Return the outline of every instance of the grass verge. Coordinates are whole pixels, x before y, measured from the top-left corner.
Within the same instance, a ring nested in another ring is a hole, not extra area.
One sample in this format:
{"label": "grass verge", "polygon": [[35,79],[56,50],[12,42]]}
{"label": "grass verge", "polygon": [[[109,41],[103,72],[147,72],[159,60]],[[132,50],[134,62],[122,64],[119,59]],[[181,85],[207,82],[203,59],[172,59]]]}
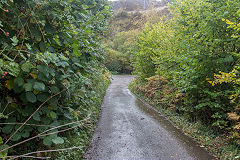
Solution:
{"label": "grass verge", "polygon": [[92,138],[98,119],[101,108],[102,102],[106,91],[110,83],[110,75],[105,76],[107,77],[98,80],[98,82],[94,82],[94,84],[99,85],[93,87],[95,92],[96,92],[94,99],[94,103],[89,103],[86,108],[82,108],[82,106],[79,106],[80,111],[87,117],[87,115],[90,115],[88,119],[83,125],[65,133],[64,132],[65,137],[64,141],[66,142],[55,147],[55,149],[60,149],[69,148],[69,150],[61,151],[57,152],[53,154],[53,158],[57,160],[79,160],[83,159],[83,156],[87,149]]}
{"label": "grass verge", "polygon": [[137,91],[136,88],[139,83],[135,83],[134,81],[128,86],[132,93],[133,93],[138,97],[142,99],[148,103],[155,108],[170,120],[186,134],[196,140],[201,146],[202,147],[204,147],[210,152],[218,158],[216,159],[227,160],[239,160],[240,158],[240,150],[239,146],[236,145],[230,142],[229,143],[229,138],[226,134],[221,134],[215,131],[209,126],[207,126],[199,121],[195,122],[192,122],[188,120],[184,116],[173,111],[174,110],[165,109],[161,104],[157,103],[150,98],[146,97],[144,94]]}

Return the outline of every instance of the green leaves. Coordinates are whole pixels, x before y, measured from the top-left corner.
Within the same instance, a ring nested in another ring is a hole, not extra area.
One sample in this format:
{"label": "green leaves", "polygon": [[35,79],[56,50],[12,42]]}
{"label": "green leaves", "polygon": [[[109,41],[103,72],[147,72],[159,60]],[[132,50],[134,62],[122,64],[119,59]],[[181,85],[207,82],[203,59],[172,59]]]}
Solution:
{"label": "green leaves", "polygon": [[[5,160],[7,159],[2,157],[6,157],[8,154],[8,150],[4,150],[6,151],[0,152],[0,158],[3,158],[1,159]],[[0,145],[0,150],[2,150],[9,147],[8,145]]]}
{"label": "green leaves", "polygon": [[35,83],[28,82],[30,83],[25,83],[23,86],[24,90],[25,88],[26,94],[26,99],[27,101],[32,103],[36,103],[37,100],[41,101],[42,102],[43,102],[48,98],[47,95],[39,93],[41,94],[38,95],[38,99],[36,96],[33,92],[30,92],[34,90],[33,89],[36,91],[42,92],[40,91],[45,91],[46,87],[45,89],[45,84],[41,82],[33,82]]}
{"label": "green leaves", "polygon": [[11,140],[13,141],[17,141],[21,139],[21,134],[20,133],[16,133],[12,138]]}
{"label": "green leaves", "polygon": [[40,31],[34,28],[31,28],[32,38],[33,38],[37,41],[40,42],[42,37],[40,36],[42,36]]}
{"label": "green leaves", "polygon": [[40,121],[40,116],[39,112],[37,112],[33,115],[33,119],[37,121]]}
{"label": "green leaves", "polygon": [[41,82],[35,82],[33,85],[33,89],[37,91],[44,91],[45,89],[45,84]]}
{"label": "green leaves", "polygon": [[19,41],[15,35],[14,37],[10,38],[12,41],[13,42],[12,45],[15,46],[17,45]]}
{"label": "green leaves", "polygon": [[52,145],[52,141],[51,137],[48,136],[43,139],[43,144],[47,146],[51,146]]}
{"label": "green leaves", "polygon": [[19,78],[15,78],[13,82],[13,89],[15,93],[21,93],[24,89],[23,88],[24,82],[23,78],[17,77]]}
{"label": "green leaves", "polygon": [[52,140],[52,142],[56,144],[63,144],[64,143],[64,139],[60,138],[62,137],[58,137]]}
{"label": "green leaves", "polygon": [[16,85],[20,87],[21,86],[23,86],[24,82],[23,78],[17,77],[19,78],[15,78],[14,81],[14,85]]}
{"label": "green leaves", "polygon": [[[8,14],[3,12],[3,16],[0,21],[0,25],[2,32],[0,43],[0,98],[1,116],[1,123],[22,123],[28,117],[42,104],[45,103],[33,117],[27,122],[34,125],[26,125],[14,135],[10,143],[14,144],[18,142],[22,139],[28,138],[46,130],[52,128],[48,125],[54,124],[58,125],[70,122],[70,120],[77,120],[69,112],[69,108],[75,108],[71,110],[77,110],[82,104],[86,105],[92,103],[89,98],[83,99],[76,97],[79,89],[83,84],[81,79],[88,78],[89,84],[94,75],[100,77],[103,72],[99,62],[99,55],[103,52],[100,43],[103,34],[99,28],[104,28],[107,16],[101,16],[107,3],[105,0],[96,2],[90,1],[47,1],[40,4],[36,1],[24,1],[24,3],[12,3],[5,6],[5,1],[1,1],[0,4],[4,10],[7,7],[12,12]],[[61,144],[65,141],[56,134],[55,135],[44,137],[42,140],[45,145]],[[6,138],[17,129],[18,125],[11,125],[7,124],[1,126],[0,135]],[[64,92],[48,100],[48,98],[69,87],[69,91]],[[18,153],[20,149],[26,148],[24,146],[14,148],[14,152]],[[13,122],[10,121],[12,117],[16,117]],[[33,150],[37,149],[38,145],[34,146]],[[35,141],[34,144],[43,143]],[[92,86],[87,89],[92,90]],[[85,116],[84,112],[81,118]],[[79,74],[83,75],[79,78]],[[36,125],[44,125],[40,127]]]}
{"label": "green leaves", "polygon": [[55,134],[53,135],[52,135],[44,137],[43,141],[44,145],[50,146],[53,144],[51,143],[58,144],[63,144],[64,143],[64,139],[60,137],[59,137]]}
{"label": "green leaves", "polygon": [[14,125],[7,125],[2,128],[2,132],[6,134],[10,134],[12,131],[14,127]]}
{"label": "green leaves", "polygon": [[31,92],[26,92],[26,99],[28,102],[35,103],[37,100],[36,96]]}
{"label": "green leaves", "polygon": [[[38,69],[40,73],[42,73],[46,75],[48,74],[48,66],[44,65],[38,65],[37,68]],[[45,56],[44,58],[46,58]]]}
{"label": "green leaves", "polygon": [[110,7],[109,6],[105,6],[103,7],[107,10],[109,10]]}
{"label": "green leaves", "polygon": [[60,92],[60,89],[56,86],[51,86],[50,89],[52,94],[55,94]]}
{"label": "green leaves", "polygon": [[18,76],[20,72],[20,69],[19,64],[15,62],[5,61],[4,60],[4,64],[2,68],[2,69],[8,72],[8,74],[9,74],[15,77],[19,77]]}
{"label": "green leaves", "polygon": [[33,91],[33,84],[31,83],[26,83],[23,85],[23,89],[24,88],[26,92]]}
{"label": "green leaves", "polygon": [[49,115],[52,119],[56,119],[57,118],[57,114],[55,112],[51,111],[49,114]]}
{"label": "green leaves", "polygon": [[28,62],[24,62],[26,63],[22,64],[21,69],[25,72],[29,73],[33,67],[32,63]]}
{"label": "green leaves", "polygon": [[79,56],[82,54],[79,52],[79,47],[78,43],[75,43],[71,46],[73,47],[73,51],[74,55]]}
{"label": "green leaves", "polygon": [[[235,85],[224,83],[223,78],[228,80],[232,77],[228,73],[232,71],[235,64],[239,65],[239,57],[235,54],[237,50],[235,45],[239,45],[238,34],[235,29],[239,25],[240,19],[237,15],[238,8],[240,1],[227,1],[221,0],[208,2],[204,0],[177,0],[171,5],[173,16],[170,20],[161,20],[157,23],[149,23],[138,37],[137,46],[133,60],[134,72],[141,83],[145,83],[147,78],[154,76],[164,77],[175,87],[177,91],[186,95],[181,106],[175,106],[178,112],[192,118],[200,119],[207,123],[209,123],[222,129],[229,121],[226,117],[226,113],[231,112],[235,112],[233,105],[229,99]],[[221,81],[221,85],[212,86],[209,82],[214,81]],[[217,79],[217,75],[219,71],[225,72],[221,78]],[[232,84],[234,83],[234,80],[230,80]],[[238,73],[234,76],[239,77]],[[159,88],[159,94],[162,94]],[[123,35],[118,36],[123,38]],[[161,80],[159,84],[161,87]],[[120,39],[118,44],[121,43]],[[114,47],[118,47],[116,44]],[[237,90],[239,91],[239,86]]]}
{"label": "green leaves", "polygon": [[2,69],[4,65],[4,62],[1,58],[0,60],[0,69],[2,72],[1,68]]}
{"label": "green leaves", "polygon": [[49,99],[50,95],[47,93],[41,93],[37,95],[37,100],[41,102],[43,102],[47,100],[48,97]]}
{"label": "green leaves", "polygon": [[4,144],[3,143],[2,137],[0,137],[0,145]]}

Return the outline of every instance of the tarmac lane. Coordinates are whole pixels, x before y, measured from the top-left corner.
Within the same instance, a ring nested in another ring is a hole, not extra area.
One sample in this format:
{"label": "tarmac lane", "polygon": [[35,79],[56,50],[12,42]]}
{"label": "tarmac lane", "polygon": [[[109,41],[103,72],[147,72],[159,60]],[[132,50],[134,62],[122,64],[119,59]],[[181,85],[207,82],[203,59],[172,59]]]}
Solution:
{"label": "tarmac lane", "polygon": [[137,98],[129,91],[128,86],[134,76],[126,75],[121,75],[119,76],[113,76],[113,79],[107,91],[103,102],[99,119],[93,138],[87,151],[83,158],[87,160],[210,160],[216,159],[203,148],[198,145],[194,140],[184,134],[163,116],[150,106]]}

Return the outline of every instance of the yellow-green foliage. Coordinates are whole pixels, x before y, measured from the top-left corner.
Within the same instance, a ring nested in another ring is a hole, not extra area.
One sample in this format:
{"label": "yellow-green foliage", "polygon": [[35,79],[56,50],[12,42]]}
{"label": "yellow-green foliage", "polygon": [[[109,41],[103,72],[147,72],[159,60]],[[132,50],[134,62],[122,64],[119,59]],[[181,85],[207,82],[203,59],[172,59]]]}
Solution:
{"label": "yellow-green foliage", "polygon": [[123,9],[119,10],[115,15],[110,22],[111,27],[109,36],[109,40],[105,43],[106,45],[105,50],[107,53],[105,59],[105,64],[110,71],[114,72],[125,73],[129,73],[133,70],[130,64],[130,60],[137,58],[132,55],[136,50],[138,53],[137,37],[144,27],[147,22],[152,22],[156,23],[160,18],[164,16],[169,17],[169,11],[166,6],[160,9],[153,9],[144,11],[140,11],[128,12]]}
{"label": "yellow-green foliage", "polygon": [[130,59],[136,46],[136,36],[138,35],[139,31],[137,30],[130,30],[132,31],[125,32],[121,32],[115,36],[115,39],[111,42],[110,40],[106,42],[105,47],[106,56],[105,59],[105,64],[108,69],[113,72],[122,73],[130,73],[132,70],[132,68],[130,64]]}
{"label": "yellow-green foliage", "polygon": [[177,46],[176,48],[177,43],[177,39],[174,35],[174,31],[173,30],[170,26],[171,22],[167,22],[162,19],[157,23],[153,24],[149,23],[147,23],[143,33],[138,37],[138,42],[139,50],[135,55],[135,59],[134,63],[135,71],[136,74],[140,73],[138,77],[145,78],[149,77],[155,74],[157,71],[159,75],[163,75],[167,78],[167,74],[165,74],[165,72],[168,68],[172,66],[172,64],[171,64],[174,60],[174,56],[176,56]]}
{"label": "yellow-green foliage", "polygon": [[[158,23],[148,23],[145,28],[138,38],[137,44],[139,49],[135,52],[133,62],[134,72],[141,81],[146,81],[146,78],[157,75],[166,77],[169,82],[176,87],[178,91],[186,94],[183,105],[178,107],[178,112],[188,115],[192,120],[199,119],[206,123],[210,124],[216,129],[226,129],[231,125],[231,121],[229,121],[227,113],[234,111],[234,105],[230,102],[229,97],[234,90],[233,86],[229,84],[224,84],[213,87],[208,81],[214,80],[214,74],[220,71],[228,73],[232,71],[235,63],[239,63],[239,53],[240,49],[239,40],[239,30],[235,27],[239,25],[240,19],[238,15],[240,2],[239,0],[220,0],[216,1],[198,0],[174,0],[170,8],[171,10],[172,19],[166,21],[161,19]],[[228,26],[223,19],[227,19],[229,24]]]}
{"label": "yellow-green foliage", "polygon": [[[229,83],[234,86],[234,90],[232,95],[230,95],[231,103],[233,103],[235,107],[236,108],[229,113],[228,114],[229,119],[233,121],[234,125],[232,134],[233,138],[237,138],[237,143],[240,144],[240,104],[239,106],[240,98],[240,91],[239,93],[240,87],[240,76],[239,72],[240,70],[240,66],[239,62],[238,60],[237,62],[234,68],[231,72],[227,73],[219,71],[220,74],[214,74],[214,81],[210,81],[208,82],[214,86],[218,84],[227,83]],[[233,22],[227,19],[223,19],[229,26],[227,27],[233,29],[236,31],[232,34],[232,38],[236,38],[239,44],[240,40],[240,33],[239,35],[240,27],[240,23],[238,22]],[[239,50],[238,52],[233,52],[232,54],[238,57],[238,59],[239,61],[240,56]],[[240,10],[236,11],[239,15],[240,18]]]}
{"label": "yellow-green foliage", "polygon": [[[136,79],[130,87],[151,101],[165,108],[170,109],[181,115],[189,121],[202,123],[220,136],[223,141],[218,145],[213,142],[212,146],[224,155],[222,159],[239,159],[239,149],[240,135],[240,107],[239,103],[240,87],[240,76],[239,72],[240,68],[240,13],[239,8],[240,4],[239,0],[174,0],[170,7],[172,19],[166,20],[161,20],[157,23],[148,23],[142,32],[138,37],[137,43],[138,47],[134,55],[133,63]],[[228,147],[231,153],[224,153],[224,143],[228,143],[235,147]],[[159,77],[164,77],[168,84],[162,84]],[[224,154],[230,156],[226,158]]]}

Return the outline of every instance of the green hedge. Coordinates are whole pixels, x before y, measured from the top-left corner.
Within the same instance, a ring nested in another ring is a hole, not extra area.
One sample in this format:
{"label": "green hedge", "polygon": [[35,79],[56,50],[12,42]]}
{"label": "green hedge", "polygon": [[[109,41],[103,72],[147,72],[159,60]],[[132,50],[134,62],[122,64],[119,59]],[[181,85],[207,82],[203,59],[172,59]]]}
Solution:
{"label": "green hedge", "polygon": [[[85,122],[85,118],[92,115],[91,107],[96,103],[100,93],[95,89],[104,90],[104,87],[99,86],[96,88],[96,83],[100,85],[104,85],[103,81],[97,81],[97,79],[103,80],[103,75],[107,72],[102,65],[103,53],[100,42],[107,28],[107,19],[111,15],[107,0],[59,0],[49,1],[45,0],[41,1],[23,0],[0,0],[0,29],[1,35],[0,44],[0,72],[1,76],[0,81],[0,122],[1,126],[0,157],[2,158],[8,155],[14,154],[18,155],[20,150],[25,152],[43,148],[55,144],[61,144],[65,141],[63,137],[61,131],[81,124]],[[18,146],[14,147],[12,145],[35,136],[32,143],[27,142]],[[84,120],[80,123],[75,123],[59,128],[58,126],[73,122],[79,121]],[[38,142],[38,145],[31,145]]]}
{"label": "green hedge", "polygon": [[177,91],[184,94],[184,100],[183,105],[177,107],[177,112],[184,114],[191,120],[200,120],[205,123],[210,125],[215,129],[221,132],[231,131],[235,122],[231,121],[227,113],[237,112],[236,107],[231,103],[230,98],[234,90],[233,84],[227,83],[220,84],[213,86],[210,82],[215,80],[214,75],[220,71],[225,72],[230,72],[239,61],[239,53],[240,49],[239,36],[239,30],[237,31],[226,23],[226,19],[231,22],[236,26],[239,25],[240,20],[239,13],[239,8],[240,2],[236,0],[174,0],[169,7],[171,11],[172,18],[167,21],[163,20],[157,23],[149,23],[138,39],[138,49],[135,53],[135,58],[133,62],[135,75],[143,82],[148,78],[155,75],[162,76],[168,79],[171,84],[176,87]]}

